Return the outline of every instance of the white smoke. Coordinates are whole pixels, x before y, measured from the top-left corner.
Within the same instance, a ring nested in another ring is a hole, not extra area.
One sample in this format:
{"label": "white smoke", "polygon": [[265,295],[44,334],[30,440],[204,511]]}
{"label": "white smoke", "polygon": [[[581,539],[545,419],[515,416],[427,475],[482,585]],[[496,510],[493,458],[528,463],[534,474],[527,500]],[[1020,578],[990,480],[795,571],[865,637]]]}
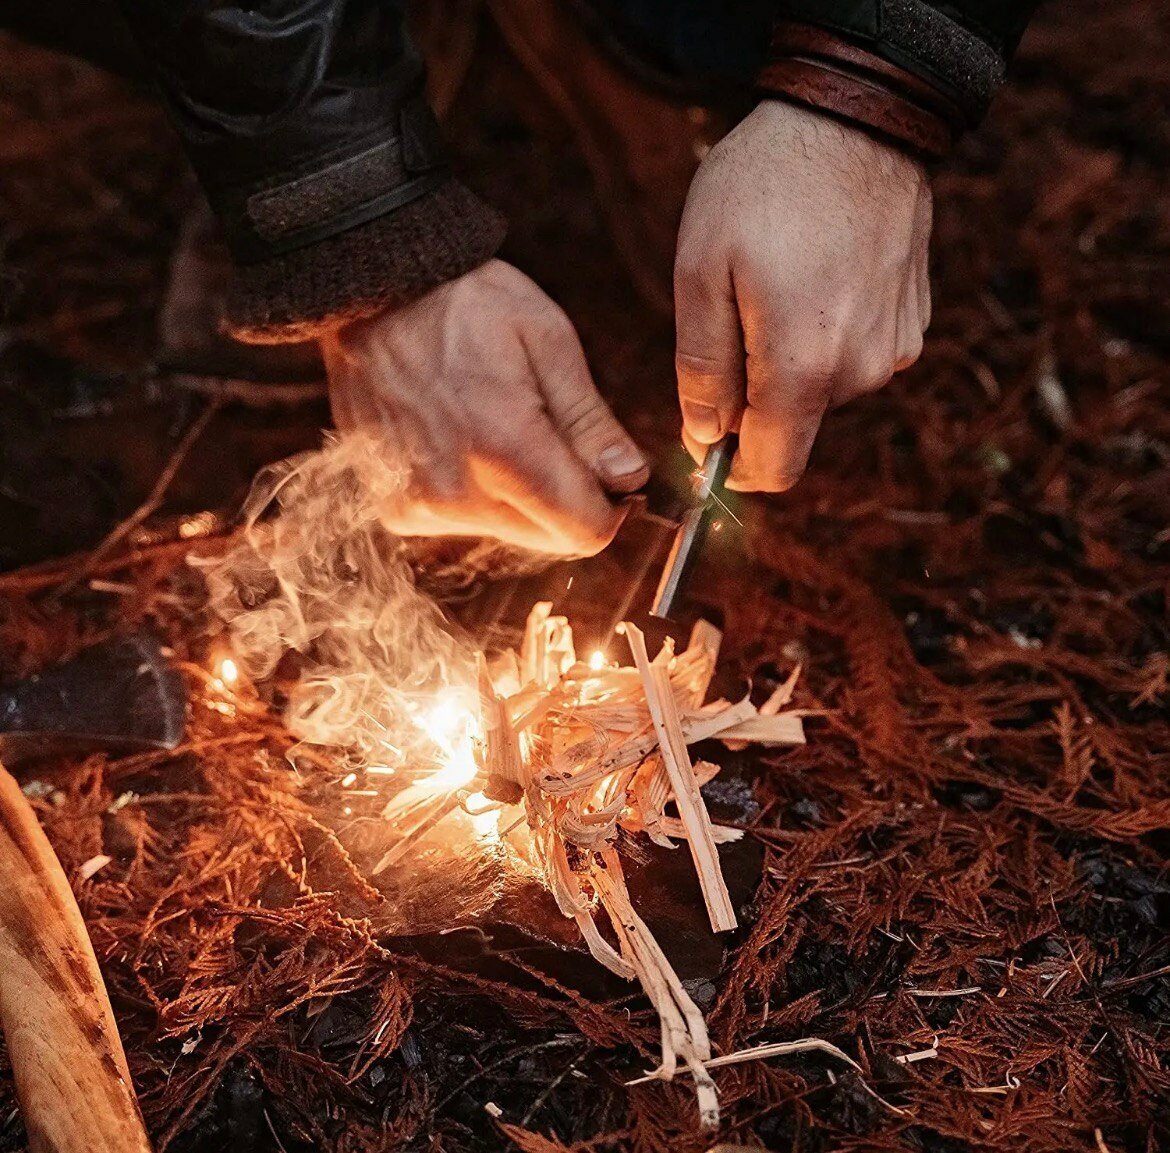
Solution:
{"label": "white smoke", "polygon": [[280,681],[291,681],[284,717],[290,731],[305,742],[342,749],[354,764],[410,768],[413,752],[429,740],[423,713],[434,704],[436,690],[466,690],[469,708],[475,707],[473,649],[453,632],[434,601],[417,589],[403,542],[383,529],[380,511],[400,498],[406,474],[389,462],[385,445],[365,435],[330,438],[325,448],[271,466],[258,476],[245,507],[241,541],[223,556],[199,562],[208,584],[211,612],[227,626],[234,658],[253,681],[265,681],[281,671]]}

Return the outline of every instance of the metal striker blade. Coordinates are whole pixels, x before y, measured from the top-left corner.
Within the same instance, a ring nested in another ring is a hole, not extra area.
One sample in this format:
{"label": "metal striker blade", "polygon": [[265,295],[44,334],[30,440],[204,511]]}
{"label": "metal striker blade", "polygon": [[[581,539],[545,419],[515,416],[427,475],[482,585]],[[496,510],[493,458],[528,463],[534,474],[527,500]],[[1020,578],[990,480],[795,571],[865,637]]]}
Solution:
{"label": "metal striker blade", "polygon": [[712,525],[722,506],[722,493],[734,457],[738,439],[735,434],[729,434],[709,448],[703,464],[696,474],[692,503],[683,517],[677,530],[650,610],[652,616],[672,621],[686,598],[689,579]]}

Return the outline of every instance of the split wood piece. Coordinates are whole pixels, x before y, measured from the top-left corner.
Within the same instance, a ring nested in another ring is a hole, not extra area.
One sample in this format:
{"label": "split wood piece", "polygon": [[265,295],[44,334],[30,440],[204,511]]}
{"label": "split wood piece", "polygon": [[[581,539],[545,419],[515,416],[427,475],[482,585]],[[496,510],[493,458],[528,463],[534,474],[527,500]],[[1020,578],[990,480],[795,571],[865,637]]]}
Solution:
{"label": "split wood piece", "polygon": [[623,955],[631,964],[645,993],[659,1016],[661,1024],[662,1064],[653,1077],[669,1081],[677,1070],[680,1059],[695,1079],[701,1121],[705,1127],[716,1127],[720,1121],[717,1090],[705,1064],[711,1059],[710,1043],[703,1015],[688,993],[648,928],[634,909],[630,900],[619,857],[615,851],[609,850],[602,855],[602,865],[595,864],[590,873],[590,879],[619,939]]}
{"label": "split wood piece", "polygon": [[12,1067],[16,1092],[32,1153],[149,1153],[150,1148],[110,1004],[84,922],[63,871],[33,811],[14,778],[0,766],[0,1019]]}
{"label": "split wood piece", "polygon": [[713,930],[717,932],[732,930],[738,926],[735,911],[723,877],[709,817],[691,762],[670,681],[669,669],[663,664],[650,664],[642,632],[628,622],[622,625],[644,683],[648,704],[680,818],[687,832],[687,841],[695,866]]}
{"label": "split wood piece", "polygon": [[399,820],[395,820],[395,803],[415,787],[411,785],[404,793],[392,799],[382,811],[382,817],[393,822],[400,837],[371,870],[371,875],[377,875],[397,864],[411,852],[418,841],[461,805],[465,794],[459,790],[428,796],[420,803],[406,804],[399,810],[399,817],[409,815],[411,823],[403,829]]}
{"label": "split wood piece", "polygon": [[[861,1072],[861,1065],[837,1046],[820,1038],[803,1038],[796,1041],[768,1043],[709,1059],[703,1063],[707,1070],[775,1057],[807,1052],[820,1052],[841,1060],[856,1071]],[[648,1083],[659,1078],[653,1073],[624,1082],[629,1087]],[[895,1058],[896,1061],[904,1062],[904,1058]]]}
{"label": "split wood piece", "polygon": [[663,808],[669,796],[669,781],[660,756],[655,756],[639,768],[633,782],[632,790],[643,829],[652,842],[661,847],[672,849],[676,847],[667,834]]}
{"label": "split wood piece", "polygon": [[518,734],[513,726],[507,704],[497,695],[482,654],[477,654],[481,720],[480,729],[481,737],[477,744],[482,769],[486,778],[485,793],[491,799],[515,804],[521,799],[530,774],[521,757]]}
{"label": "split wood piece", "polygon": [[[672,849],[676,847],[670,838],[686,839],[685,830],[680,819],[666,816],[665,807],[671,798],[672,789],[667,771],[660,755],[648,759],[639,769],[631,785],[636,805],[636,817],[641,823],[641,827],[655,844]],[[719,765],[699,760],[692,765],[700,787],[714,779],[721,770]],[[712,825],[716,844],[742,839],[742,831]],[[623,822],[634,832],[635,827]]]}
{"label": "split wood piece", "polygon": [[[733,843],[742,840],[744,834],[744,830],[730,826],[718,824],[712,824],[712,831],[713,840],[717,844]],[[667,837],[683,840],[687,839],[687,832],[681,821],[674,817],[666,816],[661,819],[661,829]]]}
{"label": "split wood piece", "polygon": [[769,745],[797,745],[806,743],[802,717],[797,711],[772,715],[759,714],[721,732],[718,738],[732,747],[745,747],[750,744]]}
{"label": "split wood piece", "polygon": [[715,672],[723,637],[722,631],[700,617],[692,628],[687,647],[676,659],[672,674],[672,683],[683,690],[687,698],[684,703],[688,709],[696,709],[703,704]]}
{"label": "split wood piece", "polygon": [[[778,686],[766,701],[760,706],[759,713],[761,717],[772,717],[780,713],[780,710],[790,703],[794,695],[796,685],[800,677],[803,666],[798,663],[786,680]],[[737,740],[725,735],[723,739],[726,746],[733,751],[740,751],[752,743],[750,738]],[[802,724],[800,730],[800,740],[795,743],[804,743]]]}
{"label": "split wood piece", "polygon": [[520,659],[521,675],[526,683],[534,683],[543,688],[552,689],[558,685],[562,677],[576,661],[572,629],[565,616],[551,616],[552,602],[537,602],[527,618]]}
{"label": "split wood piece", "polygon": [[580,881],[569,865],[564,840],[549,829],[545,835],[537,835],[538,853],[545,866],[545,874],[559,909],[563,915],[575,920],[594,959],[621,978],[631,980],[637,975],[634,967],[603,938],[594,921],[589,905],[580,887]]}

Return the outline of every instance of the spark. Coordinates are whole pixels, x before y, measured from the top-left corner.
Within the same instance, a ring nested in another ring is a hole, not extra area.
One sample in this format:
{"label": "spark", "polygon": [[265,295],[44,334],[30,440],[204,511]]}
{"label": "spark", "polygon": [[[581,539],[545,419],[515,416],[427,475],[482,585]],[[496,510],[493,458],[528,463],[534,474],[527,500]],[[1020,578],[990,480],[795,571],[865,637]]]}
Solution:
{"label": "spark", "polygon": [[239,671],[236,662],[229,657],[225,657],[219,663],[217,674],[218,679],[226,686],[230,687],[236,684],[239,678]]}
{"label": "spark", "polygon": [[713,491],[710,496],[736,523],[743,527],[743,523],[720,497]]}
{"label": "spark", "polygon": [[607,663],[605,653],[600,650],[596,650],[591,656],[589,660],[589,666],[592,671],[601,671]]}

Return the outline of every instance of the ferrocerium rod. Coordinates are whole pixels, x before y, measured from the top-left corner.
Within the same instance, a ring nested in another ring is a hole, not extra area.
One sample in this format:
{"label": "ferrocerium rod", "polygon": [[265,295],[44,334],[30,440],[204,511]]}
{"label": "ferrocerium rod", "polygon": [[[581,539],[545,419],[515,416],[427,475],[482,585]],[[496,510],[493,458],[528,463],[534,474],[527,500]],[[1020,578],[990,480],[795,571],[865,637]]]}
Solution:
{"label": "ferrocerium rod", "polygon": [[651,615],[672,621],[685,599],[689,578],[701,552],[713,521],[717,518],[722,501],[722,494],[735,452],[738,438],[735,434],[729,434],[709,448],[703,464],[696,474],[693,503],[683,518],[676,532],[651,609]]}

